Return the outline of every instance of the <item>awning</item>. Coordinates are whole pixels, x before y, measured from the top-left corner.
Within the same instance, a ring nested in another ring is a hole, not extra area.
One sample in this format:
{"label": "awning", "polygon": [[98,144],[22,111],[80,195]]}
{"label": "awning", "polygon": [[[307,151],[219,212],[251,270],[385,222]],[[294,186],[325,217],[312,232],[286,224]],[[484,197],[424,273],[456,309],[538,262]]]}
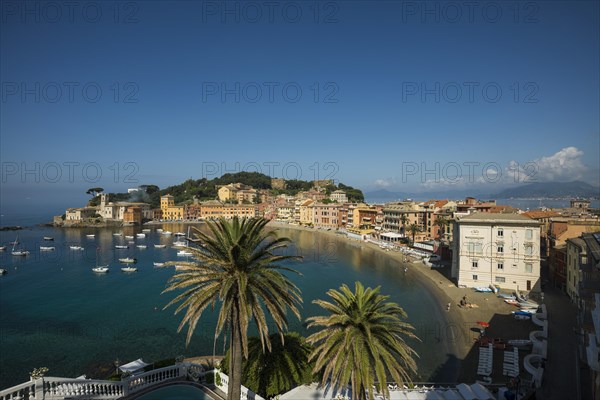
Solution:
{"label": "awning", "polygon": [[141,358],[139,359],[131,362],[121,366],[118,368],[123,372],[127,372],[132,373],[144,368],[145,367],[151,364],[145,363]]}

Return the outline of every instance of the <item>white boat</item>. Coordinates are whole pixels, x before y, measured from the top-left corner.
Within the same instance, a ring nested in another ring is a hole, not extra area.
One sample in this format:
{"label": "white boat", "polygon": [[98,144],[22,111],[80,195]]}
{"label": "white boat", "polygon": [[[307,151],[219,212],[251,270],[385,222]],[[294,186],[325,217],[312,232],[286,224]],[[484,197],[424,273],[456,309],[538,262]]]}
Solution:
{"label": "white boat", "polygon": [[99,253],[99,248],[96,253],[96,266],[92,268],[92,271],[96,273],[107,273],[109,270],[108,265],[104,265],[102,266],[98,265]]}
{"label": "white boat", "polygon": [[55,238],[51,237],[44,236],[43,239],[45,241],[54,241],[54,239]]}
{"label": "white boat", "polygon": [[16,249],[16,245],[19,243],[18,238],[18,233],[16,239],[13,243],[13,245],[11,253],[14,256],[25,256],[29,255],[29,251],[22,250],[18,250]]}
{"label": "white boat", "polygon": [[135,238],[133,237],[135,236],[130,235],[126,235],[125,238],[126,239],[130,240]]}
{"label": "white boat", "polygon": [[163,231],[162,233],[163,235],[168,236],[172,235],[172,232],[168,231]]}
{"label": "white boat", "polygon": [[151,229],[142,229],[142,232],[147,233],[151,232]]}
{"label": "white boat", "polygon": [[154,247],[157,248],[164,248],[167,246],[163,244],[154,244]]}
{"label": "white boat", "polygon": [[0,246],[0,251],[5,251],[6,250],[6,246]]}
{"label": "white boat", "polygon": [[188,244],[186,242],[182,241],[174,241],[173,244],[173,246],[178,247],[184,247]]}
{"label": "white boat", "polygon": [[146,249],[147,247],[147,245],[137,245],[136,247],[140,249]]}
{"label": "white boat", "polygon": [[164,267],[165,265],[165,263],[163,262],[155,262],[153,263],[154,267]]}
{"label": "white boat", "polygon": [[176,236],[186,236],[186,234],[182,232],[177,232],[173,234]]}
{"label": "white boat", "polygon": [[55,250],[55,247],[53,246],[40,246],[40,250],[43,251],[51,251]]}
{"label": "white boat", "polygon": [[194,254],[188,251],[182,250],[181,250],[177,252],[177,256],[191,256]]}
{"label": "white boat", "polygon": [[129,267],[123,267],[122,266],[121,271],[126,272],[137,272],[137,268],[136,267],[132,267],[128,266]]}
{"label": "white boat", "polygon": [[85,236],[89,239],[93,239],[95,238],[95,234],[88,234]]}
{"label": "white boat", "polygon": [[115,248],[118,249],[127,249],[130,247],[126,245],[115,245]]}
{"label": "white boat", "polygon": [[8,274],[6,273],[9,272],[5,269],[0,269],[0,275]]}
{"label": "white boat", "polygon": [[156,232],[161,233],[163,232],[163,229],[159,228],[158,229],[157,227]]}
{"label": "white boat", "polygon": [[76,245],[73,245],[68,247],[72,250],[76,250],[78,251],[80,250],[84,250],[84,248],[80,246]]}
{"label": "white boat", "polygon": [[119,236],[120,237],[124,235],[121,233],[113,233],[113,236]]}
{"label": "white boat", "polygon": [[137,236],[135,237],[140,238],[144,238],[146,237],[145,233],[139,233],[135,235]]}
{"label": "white boat", "polygon": [[185,266],[179,265],[175,265],[175,270],[184,270],[188,268]]}
{"label": "white boat", "polygon": [[137,259],[129,257],[125,258],[121,258],[120,257],[119,262],[124,263],[137,263]]}

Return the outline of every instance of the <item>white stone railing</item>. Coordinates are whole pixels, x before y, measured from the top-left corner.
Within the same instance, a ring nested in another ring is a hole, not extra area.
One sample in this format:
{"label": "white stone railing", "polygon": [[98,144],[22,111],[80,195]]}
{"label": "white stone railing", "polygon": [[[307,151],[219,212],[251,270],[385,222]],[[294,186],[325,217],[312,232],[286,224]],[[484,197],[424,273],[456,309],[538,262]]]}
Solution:
{"label": "white stone railing", "polygon": [[[228,393],[228,384],[229,376],[218,370],[215,370],[214,373],[218,373],[220,376],[220,384],[221,385],[217,384],[218,378],[217,380],[215,376],[215,386],[217,387],[226,394]],[[242,385],[241,390],[240,400],[266,400],[260,396],[249,389]]]}
{"label": "white stone railing", "polygon": [[189,363],[180,363],[175,365],[162,368],[131,376],[120,381],[113,381],[51,377],[45,377],[34,380],[0,391],[0,400],[52,400],[75,399],[114,400],[137,392],[161,383],[178,379],[184,379],[189,377],[197,381],[206,374],[200,365]]}

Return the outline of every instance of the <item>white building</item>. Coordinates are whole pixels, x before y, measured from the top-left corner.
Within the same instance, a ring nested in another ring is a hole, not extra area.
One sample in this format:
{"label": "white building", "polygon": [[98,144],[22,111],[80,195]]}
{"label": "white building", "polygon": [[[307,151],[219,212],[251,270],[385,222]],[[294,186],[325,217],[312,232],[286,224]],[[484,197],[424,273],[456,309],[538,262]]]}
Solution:
{"label": "white building", "polygon": [[345,192],[341,190],[335,190],[337,191],[333,191],[330,196],[330,200],[335,201],[338,203],[346,203],[349,201]]}
{"label": "white building", "polygon": [[459,286],[474,287],[494,285],[503,289],[523,291],[540,291],[540,222],[517,214],[475,213],[458,219],[454,225],[453,244],[452,277],[457,279]]}

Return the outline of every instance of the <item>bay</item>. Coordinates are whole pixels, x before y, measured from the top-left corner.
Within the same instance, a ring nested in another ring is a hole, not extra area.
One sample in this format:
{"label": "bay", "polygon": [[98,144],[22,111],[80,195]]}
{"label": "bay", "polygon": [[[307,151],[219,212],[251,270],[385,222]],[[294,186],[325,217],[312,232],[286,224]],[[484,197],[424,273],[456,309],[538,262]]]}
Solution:
{"label": "bay", "polygon": [[[6,245],[18,235],[21,246],[32,253],[27,257],[15,257],[10,254],[10,247],[0,254],[0,267],[8,269],[8,274],[0,277],[0,389],[27,381],[30,370],[44,366],[50,369],[48,376],[75,377],[85,373],[90,377],[103,377],[114,370],[113,361],[127,362],[140,358],[150,362],[182,355],[187,357],[213,354],[216,312],[206,311],[198,325],[189,347],[185,343],[185,331],[177,332],[182,315],[174,315],[175,308],[162,309],[176,294],[161,294],[168,280],[175,272],[173,268],[154,268],[152,262],[181,261],[172,245],[175,236],[167,237],[155,231],[159,227],[165,230],[187,232],[187,224],[167,224],[153,227],[144,239],[135,238],[126,250],[115,250],[115,244],[128,244],[124,236],[141,232],[141,227],[126,227],[118,229],[66,229],[36,226],[17,231],[0,232],[0,243]],[[291,238],[294,244],[286,253],[302,256],[302,261],[290,263],[302,276],[291,276],[302,291],[304,302],[301,310],[302,321],[290,316],[290,329],[306,336],[305,320],[310,316],[323,314],[323,310],[311,302],[316,299],[327,299],[326,292],[345,283],[353,288],[354,281],[360,281],[366,286],[381,286],[381,292],[400,304],[406,311],[421,341],[408,341],[419,352],[419,381],[454,381],[457,364],[452,355],[453,342],[447,338],[445,318],[438,303],[415,273],[404,273],[404,267],[383,252],[361,247],[355,242],[310,231],[300,231],[283,228],[278,232]],[[138,273],[123,273],[118,258],[137,257]],[[110,273],[101,275],[92,273],[98,253],[99,264],[110,266]],[[227,346],[222,337],[216,342],[216,353],[221,355]],[[39,245],[57,247],[54,252],[39,252]],[[84,251],[70,250],[69,245],[81,245]],[[53,242],[42,241],[43,236],[55,237]],[[155,243],[168,245],[163,249],[154,248]],[[136,248],[138,244],[148,245],[146,250]],[[86,238],[87,234],[95,234],[94,239]],[[123,233],[123,237],[113,236],[117,232]]]}

